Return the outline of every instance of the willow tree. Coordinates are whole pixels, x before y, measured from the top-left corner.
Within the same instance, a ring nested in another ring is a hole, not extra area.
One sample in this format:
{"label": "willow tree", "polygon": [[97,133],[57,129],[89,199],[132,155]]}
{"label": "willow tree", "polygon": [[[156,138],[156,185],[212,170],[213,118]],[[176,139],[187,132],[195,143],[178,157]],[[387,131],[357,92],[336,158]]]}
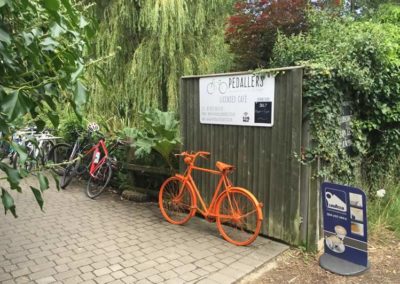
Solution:
{"label": "willow tree", "polygon": [[130,125],[138,111],[147,107],[157,107],[164,110],[176,110],[178,106],[179,84],[179,78],[184,75],[227,71],[230,67],[232,59],[224,42],[224,28],[226,15],[232,7],[233,0],[119,0],[113,1],[97,0],[97,17],[100,21],[99,30],[95,44],[96,57],[110,57],[99,66],[103,69],[106,80],[100,81],[92,80],[92,99],[93,113],[114,114],[119,118],[124,125]]}

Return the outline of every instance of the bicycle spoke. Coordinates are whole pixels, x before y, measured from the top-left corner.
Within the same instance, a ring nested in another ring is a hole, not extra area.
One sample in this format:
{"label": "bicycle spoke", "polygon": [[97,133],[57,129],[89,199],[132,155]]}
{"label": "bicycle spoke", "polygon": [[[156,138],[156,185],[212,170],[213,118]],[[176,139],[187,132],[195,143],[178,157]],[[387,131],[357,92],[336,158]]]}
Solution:
{"label": "bicycle spoke", "polygon": [[161,211],[164,217],[170,222],[176,224],[182,224],[189,220],[191,216],[192,209],[192,194],[190,190],[187,185],[180,182],[180,180],[172,178],[165,183],[164,183],[160,190],[159,203]]}
{"label": "bicycle spoke", "polygon": [[252,242],[257,236],[260,229],[261,221],[258,215],[258,212],[255,204],[248,194],[243,191],[235,189],[228,192],[222,197],[218,204],[218,208],[217,225],[222,236],[227,240],[237,245],[246,245]]}

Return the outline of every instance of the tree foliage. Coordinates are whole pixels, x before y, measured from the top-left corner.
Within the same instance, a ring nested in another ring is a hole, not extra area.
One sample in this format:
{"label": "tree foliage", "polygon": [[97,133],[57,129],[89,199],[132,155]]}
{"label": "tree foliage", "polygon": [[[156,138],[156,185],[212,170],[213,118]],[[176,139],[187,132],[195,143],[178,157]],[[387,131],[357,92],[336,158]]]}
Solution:
{"label": "tree foliage", "polygon": [[[349,16],[339,17],[323,12],[316,12],[311,18],[311,27],[308,33],[290,37],[279,35],[274,51],[273,66],[306,65],[306,74],[304,92],[308,107],[308,114],[315,140],[314,148],[310,150],[313,157],[317,156],[327,161],[325,174],[327,178],[348,181],[354,177],[356,166],[361,159],[366,170],[365,177],[373,182],[384,176],[388,168],[400,154],[400,29],[398,23],[399,6],[384,5],[368,20],[355,20]],[[352,130],[354,143],[350,155],[340,147],[340,115],[343,101],[351,101],[353,112]]]}
{"label": "tree foliage", "polygon": [[[36,124],[39,130],[44,128],[45,120],[49,120],[56,128],[59,123],[59,103],[70,103],[78,115],[81,115],[81,107],[86,101],[86,88],[81,75],[85,68],[85,62],[84,54],[90,37],[94,32],[93,27],[79,10],[84,8],[69,0],[22,0],[18,1],[0,0],[0,130],[3,134],[2,139],[6,143],[11,144],[20,154],[22,163],[26,155],[23,148],[11,143],[11,136],[17,120],[23,118]],[[0,161],[0,169],[5,172],[11,189],[21,191],[19,181],[26,173],[11,168]],[[2,199],[4,207],[15,215],[15,206],[12,198],[6,189],[2,188]],[[43,179],[39,179],[41,191],[31,188],[40,206],[43,205],[40,192],[44,190]]]}
{"label": "tree foliage", "polygon": [[92,86],[93,95],[92,102],[95,112],[100,112],[120,118],[120,124],[127,126],[136,124],[138,110],[144,110],[148,107],[157,107],[161,109],[175,111],[178,106],[179,82],[180,76],[203,73],[225,71],[230,68],[230,56],[224,44],[223,31],[224,19],[231,6],[231,1],[221,0],[189,0],[185,1],[165,0],[126,0],[104,1],[98,0],[96,14],[99,19],[99,32],[95,45],[97,58],[112,55],[109,60],[101,64],[106,80],[105,84],[95,81]]}
{"label": "tree foliage", "polygon": [[253,69],[267,66],[272,53],[278,31],[286,35],[297,34],[307,29],[306,14],[307,5],[309,1],[305,0],[291,0],[287,1],[267,0],[261,0],[252,2],[246,1],[238,1],[235,5],[234,14],[228,18],[228,26],[226,30],[226,38],[232,51],[236,56],[236,68],[242,70]]}

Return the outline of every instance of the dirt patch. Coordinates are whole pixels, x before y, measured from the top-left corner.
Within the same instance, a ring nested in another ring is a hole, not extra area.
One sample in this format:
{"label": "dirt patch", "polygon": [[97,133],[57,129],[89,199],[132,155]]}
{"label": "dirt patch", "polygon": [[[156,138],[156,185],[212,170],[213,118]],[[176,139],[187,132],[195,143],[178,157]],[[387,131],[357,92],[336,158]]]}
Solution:
{"label": "dirt patch", "polygon": [[289,283],[293,284],[300,283],[325,283],[329,284],[350,283],[400,283],[400,240],[393,235],[390,231],[382,230],[379,234],[374,236],[369,243],[369,260],[371,264],[371,268],[364,274],[357,276],[346,277],[333,274],[321,268],[318,261],[320,254],[314,255],[305,253],[298,249],[290,249],[278,257],[274,263],[260,270],[253,279],[247,278],[247,280],[241,282],[250,283]]}

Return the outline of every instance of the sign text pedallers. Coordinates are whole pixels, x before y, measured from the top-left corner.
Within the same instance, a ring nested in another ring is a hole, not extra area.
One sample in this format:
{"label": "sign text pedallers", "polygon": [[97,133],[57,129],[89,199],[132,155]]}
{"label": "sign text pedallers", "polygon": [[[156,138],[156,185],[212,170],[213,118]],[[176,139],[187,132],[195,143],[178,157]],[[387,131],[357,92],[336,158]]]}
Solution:
{"label": "sign text pedallers", "polygon": [[265,77],[260,76],[256,75],[250,75],[252,76],[240,77],[230,77],[229,80],[229,85],[228,83],[229,88],[246,88],[263,87]]}
{"label": "sign text pedallers", "polygon": [[269,127],[273,126],[274,110],[275,80],[275,76],[269,76],[249,74],[243,75],[233,75],[209,77],[200,78],[199,94],[200,110],[200,122],[204,124],[235,125]]}

